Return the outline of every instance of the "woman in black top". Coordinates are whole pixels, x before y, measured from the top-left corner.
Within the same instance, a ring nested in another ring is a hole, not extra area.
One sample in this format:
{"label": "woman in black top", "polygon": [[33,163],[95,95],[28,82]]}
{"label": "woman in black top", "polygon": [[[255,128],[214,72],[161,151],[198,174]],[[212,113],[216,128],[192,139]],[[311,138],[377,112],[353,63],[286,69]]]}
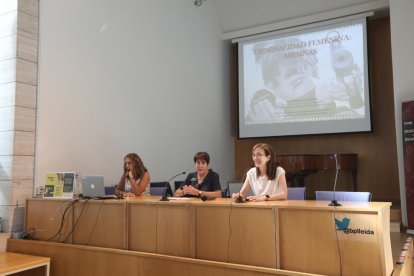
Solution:
{"label": "woman in black top", "polygon": [[219,175],[211,170],[208,169],[208,167],[210,160],[208,153],[204,152],[197,152],[194,157],[196,172],[188,174],[187,178],[180,187],[180,188],[176,190],[175,195],[177,197],[203,197],[201,196],[210,197],[221,197],[221,186],[219,180]]}

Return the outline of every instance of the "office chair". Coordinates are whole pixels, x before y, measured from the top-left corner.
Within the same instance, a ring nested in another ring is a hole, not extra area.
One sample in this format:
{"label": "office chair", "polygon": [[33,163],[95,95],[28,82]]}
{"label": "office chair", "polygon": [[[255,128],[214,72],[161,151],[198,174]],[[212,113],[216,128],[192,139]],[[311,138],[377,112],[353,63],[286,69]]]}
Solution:
{"label": "office chair", "polygon": [[[227,182],[227,186],[229,197],[231,197],[233,193],[239,193],[242,187],[243,183],[239,182]],[[251,189],[250,189],[247,195],[247,196],[251,196],[254,195]]]}
{"label": "office chair", "polygon": [[184,181],[174,181],[174,191],[175,191],[181,186]]}
{"label": "office chair", "polygon": [[288,187],[288,194],[287,199],[290,200],[305,200],[306,198],[306,187]]}
{"label": "office chair", "polygon": [[107,186],[103,187],[105,188],[105,195],[114,195],[115,193],[115,186]]}
{"label": "office chair", "polygon": [[[365,202],[371,201],[373,195],[369,192],[352,192],[340,191],[336,191],[335,194],[335,199],[338,201],[367,201]],[[334,192],[332,191],[315,191],[316,199],[317,200],[332,200],[333,198]]]}
{"label": "office chair", "polygon": [[155,195],[164,196],[164,195],[169,196],[173,196],[173,191],[172,193],[171,187],[169,183],[165,181],[166,182],[151,182],[150,185],[150,193],[151,195]]}

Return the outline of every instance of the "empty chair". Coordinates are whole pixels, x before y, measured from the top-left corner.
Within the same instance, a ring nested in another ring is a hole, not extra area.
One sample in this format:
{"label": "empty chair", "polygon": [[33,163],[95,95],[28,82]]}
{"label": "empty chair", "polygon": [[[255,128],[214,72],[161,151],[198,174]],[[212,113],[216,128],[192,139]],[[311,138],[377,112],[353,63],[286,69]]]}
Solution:
{"label": "empty chair", "polygon": [[[228,193],[230,197],[231,197],[233,193],[239,193],[242,187],[243,183],[239,182],[228,182],[227,185],[228,189]],[[247,195],[248,196],[252,196],[253,194],[252,190],[250,189]]]}
{"label": "empty chair", "polygon": [[105,195],[114,195],[115,193],[115,186],[105,186]]}
{"label": "empty chair", "polygon": [[150,194],[153,195],[157,195],[161,196],[165,195],[167,196],[171,196],[173,195],[170,184],[167,182],[151,182],[150,185]]}
{"label": "empty chair", "polygon": [[163,187],[150,187],[150,195],[155,196],[164,196],[167,188]]}
{"label": "empty chair", "polygon": [[[335,200],[340,201],[371,201],[372,195],[370,192],[354,192],[339,191],[335,192]],[[316,197],[316,200],[329,200],[329,201],[333,200],[334,192],[332,191],[316,191],[315,193]]]}
{"label": "empty chair", "polygon": [[288,187],[288,195],[287,199],[290,200],[305,200],[306,198],[306,187]]}

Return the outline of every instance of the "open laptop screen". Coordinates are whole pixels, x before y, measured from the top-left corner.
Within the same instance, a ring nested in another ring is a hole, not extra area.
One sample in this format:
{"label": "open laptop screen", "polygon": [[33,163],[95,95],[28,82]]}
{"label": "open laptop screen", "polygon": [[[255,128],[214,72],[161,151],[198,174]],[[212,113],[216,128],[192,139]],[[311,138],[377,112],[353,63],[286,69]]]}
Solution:
{"label": "open laptop screen", "polygon": [[95,198],[104,197],[105,195],[104,179],[103,176],[82,176],[81,180],[81,184],[83,197],[90,198]]}

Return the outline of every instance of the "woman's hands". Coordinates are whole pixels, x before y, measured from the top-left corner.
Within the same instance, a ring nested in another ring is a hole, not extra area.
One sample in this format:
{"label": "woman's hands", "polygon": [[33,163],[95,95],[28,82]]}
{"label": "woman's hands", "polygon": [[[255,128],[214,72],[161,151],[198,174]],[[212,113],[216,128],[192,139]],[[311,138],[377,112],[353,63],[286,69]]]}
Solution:
{"label": "woman's hands", "polygon": [[195,196],[199,196],[199,190],[194,187],[190,185],[184,185],[182,189],[178,189],[175,194],[177,196],[183,196],[187,194],[190,194]]}
{"label": "woman's hands", "polygon": [[233,193],[232,196],[233,199],[236,199],[240,197],[240,193]]}
{"label": "woman's hands", "polygon": [[183,195],[188,194],[194,195],[197,196],[199,195],[199,190],[198,190],[192,186],[190,185],[185,185],[182,190],[183,194]]}
{"label": "woman's hands", "polygon": [[266,196],[251,196],[247,197],[247,200],[250,201],[266,201]]}
{"label": "woman's hands", "polygon": [[126,173],[126,177],[131,180],[131,179],[135,179],[135,173],[134,169],[130,169],[132,170],[128,170]]}
{"label": "woman's hands", "polygon": [[[266,201],[266,196],[247,196],[249,197],[245,197],[246,201]],[[236,199],[240,197],[242,195],[239,193],[233,193],[232,196],[233,199]]]}

